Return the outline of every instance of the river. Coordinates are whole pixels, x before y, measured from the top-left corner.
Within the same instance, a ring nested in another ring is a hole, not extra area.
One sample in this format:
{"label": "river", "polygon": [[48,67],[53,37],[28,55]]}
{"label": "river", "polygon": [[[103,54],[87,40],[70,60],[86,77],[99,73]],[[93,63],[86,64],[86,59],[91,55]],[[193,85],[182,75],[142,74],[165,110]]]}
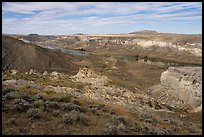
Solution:
{"label": "river", "polygon": [[84,51],[74,50],[66,49],[58,47],[52,46],[48,46],[49,49],[57,50],[62,52],[71,54],[72,55],[82,56],[86,56],[90,54],[89,53]]}

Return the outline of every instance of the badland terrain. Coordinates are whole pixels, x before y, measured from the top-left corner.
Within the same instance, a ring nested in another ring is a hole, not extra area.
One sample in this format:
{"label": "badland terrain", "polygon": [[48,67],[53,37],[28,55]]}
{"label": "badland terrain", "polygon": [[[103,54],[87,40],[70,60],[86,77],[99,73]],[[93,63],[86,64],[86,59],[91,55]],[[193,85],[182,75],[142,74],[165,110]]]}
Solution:
{"label": "badland terrain", "polygon": [[126,34],[86,34],[60,35],[56,36],[32,34],[26,35],[2,35],[2,134],[45,134],[50,135],[54,134],[67,135],[71,134],[126,135],[173,135],[202,134],[202,34],[183,34],[161,33],[155,31],[145,30]]}

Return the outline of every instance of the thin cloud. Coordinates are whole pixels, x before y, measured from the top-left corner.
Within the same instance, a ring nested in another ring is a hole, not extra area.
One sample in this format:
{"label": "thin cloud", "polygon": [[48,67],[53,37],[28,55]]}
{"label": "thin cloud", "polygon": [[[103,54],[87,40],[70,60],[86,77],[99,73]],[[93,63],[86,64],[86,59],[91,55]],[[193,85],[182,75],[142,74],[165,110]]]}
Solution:
{"label": "thin cloud", "polygon": [[[84,31],[85,33],[94,32],[100,33],[107,28],[116,28],[113,30],[108,30],[108,32],[113,33],[117,33],[123,27],[128,31],[127,26],[131,26],[133,30],[135,25],[142,22],[146,23],[143,25],[160,24],[167,24],[173,23],[181,26],[200,22],[202,21],[202,2],[135,2],[106,2],[108,3],[100,2],[101,3],[93,2],[65,2],[61,3],[53,2],[30,2],[22,3],[24,2],[16,3],[12,2],[8,2],[3,4],[2,11],[3,19],[2,23],[3,33],[24,33],[26,34],[36,32],[43,34],[49,33],[56,34],[68,34],[77,33],[77,31]],[[21,18],[14,16],[15,15],[21,15]]]}

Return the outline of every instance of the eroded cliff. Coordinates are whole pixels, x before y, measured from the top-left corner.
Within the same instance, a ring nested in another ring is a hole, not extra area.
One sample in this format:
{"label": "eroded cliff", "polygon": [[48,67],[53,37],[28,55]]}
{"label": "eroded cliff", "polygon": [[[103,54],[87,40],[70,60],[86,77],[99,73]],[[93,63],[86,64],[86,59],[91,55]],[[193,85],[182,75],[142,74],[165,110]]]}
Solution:
{"label": "eroded cliff", "polygon": [[161,76],[161,84],[168,87],[172,89],[173,90],[169,90],[173,93],[172,94],[178,97],[186,103],[196,107],[198,107],[202,105],[202,67],[170,67],[167,71],[163,72]]}

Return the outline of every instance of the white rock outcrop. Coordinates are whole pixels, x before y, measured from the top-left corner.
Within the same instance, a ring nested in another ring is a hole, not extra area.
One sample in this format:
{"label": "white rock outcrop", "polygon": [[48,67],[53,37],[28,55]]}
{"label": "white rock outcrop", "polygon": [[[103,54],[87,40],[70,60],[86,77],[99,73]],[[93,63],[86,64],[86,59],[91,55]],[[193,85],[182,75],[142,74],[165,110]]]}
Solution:
{"label": "white rock outcrop", "polygon": [[173,95],[175,95],[185,102],[186,103],[196,107],[198,107],[202,105],[202,67],[170,67],[167,71],[163,72],[160,79],[161,80],[161,84],[168,87],[172,89],[171,91]]}
{"label": "white rock outcrop", "polygon": [[112,46],[121,45],[121,44],[125,46],[132,45],[138,47],[136,46],[140,46],[142,48],[150,48],[153,46],[157,46],[160,48],[170,48],[171,50],[175,50],[180,51],[187,52],[197,56],[202,56],[202,44],[200,43],[188,43],[184,44],[180,43],[173,43],[164,41],[156,40],[148,40],[140,38],[132,38],[112,37],[104,37],[96,36],[90,37],[84,36],[80,36],[81,41],[88,42],[89,44],[87,45],[91,45],[92,41],[95,45],[96,46],[103,46],[107,44],[107,43],[111,43]]}
{"label": "white rock outcrop", "polygon": [[83,83],[89,83],[93,84],[104,85],[108,80],[109,79],[105,76],[101,76],[101,75],[86,67],[85,67],[81,69],[80,69],[78,73],[74,76],[73,77],[75,80]]}

